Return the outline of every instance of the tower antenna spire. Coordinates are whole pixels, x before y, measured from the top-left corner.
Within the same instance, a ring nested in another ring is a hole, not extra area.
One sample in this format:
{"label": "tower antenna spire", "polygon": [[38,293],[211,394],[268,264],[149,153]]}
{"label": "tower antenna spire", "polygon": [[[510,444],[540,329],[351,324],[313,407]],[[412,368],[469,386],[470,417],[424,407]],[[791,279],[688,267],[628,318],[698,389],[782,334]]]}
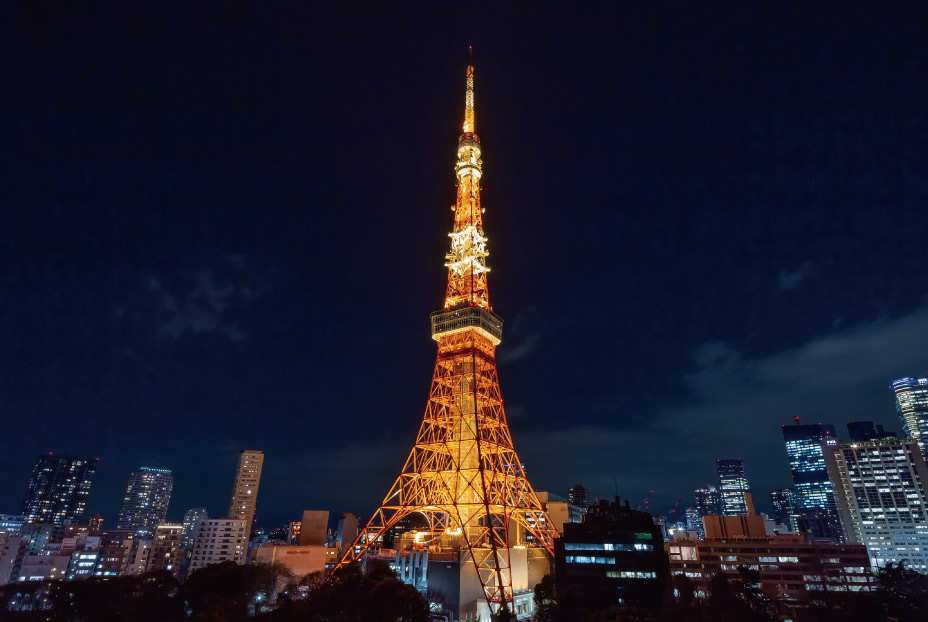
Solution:
{"label": "tower antenna spire", "polygon": [[465,119],[464,117],[463,131],[466,135],[475,133],[474,100],[474,79],[473,50],[472,46],[468,46],[468,62],[466,74]]}

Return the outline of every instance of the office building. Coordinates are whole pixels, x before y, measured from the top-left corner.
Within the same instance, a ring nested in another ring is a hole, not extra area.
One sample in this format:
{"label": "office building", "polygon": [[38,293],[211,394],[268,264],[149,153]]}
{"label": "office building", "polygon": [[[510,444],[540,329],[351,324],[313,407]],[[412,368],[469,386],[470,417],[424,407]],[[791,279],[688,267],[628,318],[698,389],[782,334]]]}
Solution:
{"label": "office building", "polygon": [[50,454],[38,457],[23,500],[21,513],[27,516],[30,523],[51,523],[59,525],[80,522],[85,512],[86,503],[98,459],[91,459],[69,456]]}
{"label": "office building", "polygon": [[587,488],[581,484],[577,484],[568,490],[568,501],[573,505],[584,509],[588,507],[592,504],[592,498]]}
{"label": "office building", "polygon": [[834,492],[825,465],[822,442],[827,439],[836,440],[837,436],[834,426],[829,424],[801,424],[799,417],[794,417],[794,424],[781,426],[793,482],[793,501],[797,509],[796,527],[799,531],[812,537],[827,541],[838,542],[843,541],[843,534],[837,512]]}
{"label": "office building", "polygon": [[917,443],[922,451],[923,457],[928,458],[928,378],[914,379],[907,376],[893,381],[891,387],[895,395],[895,406],[902,425],[904,437]]}
{"label": "office building", "polygon": [[700,517],[711,515],[717,515],[722,513],[722,505],[721,496],[716,487],[711,485],[702,489],[694,490],[696,505],[696,511]]}
{"label": "office building", "polygon": [[241,519],[219,518],[221,519],[206,519],[201,522],[195,538],[191,558],[190,573],[207,565],[230,561],[240,564],[245,562],[248,546],[248,539],[250,528],[248,521]]}
{"label": "office building", "polygon": [[794,499],[799,509],[816,509],[833,511],[835,507],[834,495],[825,465],[821,441],[826,438],[838,438],[834,426],[826,424],[801,424],[798,417],[794,417],[794,425],[782,425],[782,430],[793,481]]}
{"label": "office building", "polygon": [[748,512],[745,500],[745,493],[749,491],[749,484],[745,472],[744,461],[740,458],[734,459],[721,459],[716,461],[717,472],[719,479],[719,492],[721,499],[721,515],[735,516]]}
{"label": "office building", "polygon": [[670,590],[669,571],[661,528],[655,524],[650,513],[630,509],[627,500],[623,506],[617,497],[614,503],[602,499],[599,505],[589,508],[582,523],[567,523],[561,538],[555,539],[555,574],[558,594],[563,594],[569,590],[592,609],[603,608],[615,605],[625,605],[644,608],[657,613]]}
{"label": "office building", "polygon": [[826,465],[835,487],[838,512],[848,541],[865,545],[869,551],[871,564],[875,568],[883,567],[889,562],[905,561],[906,567],[922,572],[928,572],[928,498],[925,491],[928,484],[928,470],[918,444],[912,440],[881,439],[862,443],[843,443],[828,441],[824,442]]}
{"label": "office building", "polygon": [[694,581],[696,598],[703,599],[709,598],[709,583],[715,575],[721,573],[731,582],[742,580],[737,567],[746,566],[759,572],[759,589],[769,597],[804,600],[821,591],[871,591],[876,589],[876,579],[870,571],[866,548],[860,545],[848,544],[808,543],[799,535],[766,536],[753,530],[751,536],[708,538],[704,540],[676,540],[666,544],[672,575],[684,575]]}
{"label": "office building", "polygon": [[685,525],[687,531],[695,532],[700,540],[705,536],[703,521],[698,509],[694,507],[685,507]]}
{"label": "office building", "polygon": [[264,458],[263,452],[256,450],[242,450],[239,458],[232,498],[228,514],[229,518],[234,519],[245,520],[247,525],[246,542],[252,527],[256,510],[256,502]]}
{"label": "office building", "polygon": [[771,491],[770,498],[773,508],[773,518],[776,525],[781,525],[787,529],[790,533],[797,531],[797,512],[792,488],[784,488]]}
{"label": "office building", "polygon": [[193,508],[186,511],[183,518],[182,547],[185,551],[192,549],[195,537],[198,531],[200,523],[209,517],[206,508],[200,508]]}
{"label": "office building", "polygon": [[173,478],[170,470],[146,467],[142,467],[130,475],[117,523],[117,529],[132,531],[141,537],[152,537],[156,527],[165,519],[173,487]]}

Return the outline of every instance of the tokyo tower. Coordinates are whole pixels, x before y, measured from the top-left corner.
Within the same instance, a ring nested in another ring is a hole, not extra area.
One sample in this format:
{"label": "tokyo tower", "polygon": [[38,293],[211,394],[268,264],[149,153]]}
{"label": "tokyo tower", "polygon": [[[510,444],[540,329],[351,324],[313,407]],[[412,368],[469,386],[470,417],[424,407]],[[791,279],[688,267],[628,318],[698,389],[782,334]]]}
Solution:
{"label": "tokyo tower", "polygon": [[[430,563],[457,562],[461,579],[458,588],[459,611],[475,611],[481,599],[490,613],[513,609],[513,590],[531,589],[547,570],[556,533],[527,478],[515,450],[505,416],[496,370],[495,348],[501,341],[503,321],[490,307],[487,282],[487,240],[484,236],[479,184],[482,173],[480,140],[475,131],[474,68],[469,50],[463,129],[456,152],[457,195],[447,263],[448,274],[444,308],[431,314],[431,333],[439,348],[425,412],[414,445],[400,473],[357,541],[344,555],[342,563],[368,556],[395,559],[400,566],[426,557]],[[437,572],[428,567],[430,589],[438,583]],[[473,603],[467,604],[468,582]]]}

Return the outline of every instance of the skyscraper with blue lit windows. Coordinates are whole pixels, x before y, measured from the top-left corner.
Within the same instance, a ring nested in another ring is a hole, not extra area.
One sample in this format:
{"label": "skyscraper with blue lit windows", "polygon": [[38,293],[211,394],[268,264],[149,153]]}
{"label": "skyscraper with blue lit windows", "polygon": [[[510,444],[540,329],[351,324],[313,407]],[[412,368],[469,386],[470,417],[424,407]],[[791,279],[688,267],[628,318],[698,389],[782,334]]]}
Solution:
{"label": "skyscraper with blue lit windows", "polygon": [[740,457],[735,459],[722,459],[716,460],[717,471],[719,479],[719,490],[721,502],[721,514],[727,516],[736,516],[747,514],[747,505],[745,499],[745,493],[750,491],[750,487],[746,476],[744,462]]}
{"label": "skyscraper with blue lit windows", "polygon": [[893,381],[891,387],[895,395],[895,405],[902,424],[904,436],[916,442],[921,450],[924,458],[928,459],[928,378],[914,379],[907,376]]}
{"label": "skyscraper with blue lit windows", "polygon": [[825,464],[822,442],[826,437],[837,438],[835,427],[829,424],[801,424],[799,418],[795,416],[793,425],[784,425],[782,429],[794,486],[794,496],[796,504],[800,510],[815,509],[834,511],[836,507],[833,489]]}

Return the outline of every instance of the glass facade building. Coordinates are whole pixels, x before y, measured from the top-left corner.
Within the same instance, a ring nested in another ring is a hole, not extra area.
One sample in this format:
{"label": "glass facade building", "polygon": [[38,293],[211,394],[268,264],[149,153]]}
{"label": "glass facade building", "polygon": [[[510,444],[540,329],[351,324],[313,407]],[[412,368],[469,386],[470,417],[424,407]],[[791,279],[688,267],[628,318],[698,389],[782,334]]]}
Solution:
{"label": "glass facade building", "polygon": [[917,379],[907,377],[897,379],[892,383],[891,387],[895,395],[895,406],[903,428],[903,435],[917,443],[924,457],[928,460],[928,378]]}
{"label": "glass facade building", "polygon": [[50,523],[60,525],[80,522],[85,512],[87,499],[98,460],[49,453],[38,457],[23,500],[21,513],[26,515],[29,523]]}
{"label": "glass facade building", "polygon": [[722,513],[721,495],[715,486],[707,486],[706,488],[694,490],[696,505],[696,510],[700,517],[711,515],[717,515]]}
{"label": "glass facade building", "polygon": [[173,487],[173,477],[170,470],[146,467],[142,467],[131,473],[117,523],[117,529],[131,531],[142,537],[151,537],[155,532],[156,527],[165,519]]}
{"label": "glass facade building", "polygon": [[801,510],[814,509],[830,511],[836,510],[834,494],[825,464],[822,442],[825,438],[837,438],[835,426],[827,424],[801,424],[797,416],[794,425],[784,425],[782,429],[794,486],[795,503]]}
{"label": "glass facade building", "polygon": [[736,516],[747,513],[747,507],[744,494],[750,489],[743,461],[740,457],[735,459],[720,459],[715,462],[719,479],[719,491],[721,498],[721,514],[727,516]]}
{"label": "glass facade building", "polygon": [[571,504],[583,508],[589,507],[592,503],[591,496],[588,489],[583,484],[577,484],[568,490],[568,499]]}
{"label": "glass facade building", "polygon": [[792,489],[787,488],[770,491],[770,497],[773,508],[773,517],[776,524],[786,526],[791,533],[797,531],[797,520],[795,503]]}
{"label": "glass facade building", "polygon": [[876,425],[871,421],[853,421],[847,424],[848,434],[848,440],[852,442],[863,442],[887,438],[896,438],[896,433],[885,431],[882,425]]}

